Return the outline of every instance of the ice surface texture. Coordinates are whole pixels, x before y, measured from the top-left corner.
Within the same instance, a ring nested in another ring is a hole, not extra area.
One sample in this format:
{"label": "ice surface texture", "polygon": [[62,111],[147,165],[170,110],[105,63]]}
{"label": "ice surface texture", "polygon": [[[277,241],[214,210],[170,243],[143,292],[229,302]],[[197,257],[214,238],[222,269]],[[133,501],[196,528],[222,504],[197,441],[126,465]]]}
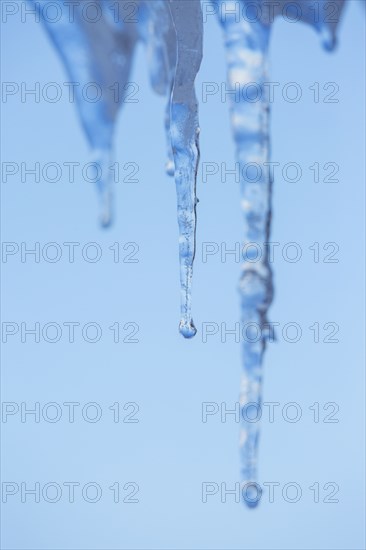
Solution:
{"label": "ice surface texture", "polygon": [[[180,331],[186,339],[196,334],[191,312],[191,292],[196,230],[196,183],[199,158],[199,128],[195,81],[202,60],[203,20],[200,0],[121,0],[98,0],[102,16],[94,23],[82,16],[82,3],[75,1],[74,9],[75,19],[70,20],[70,8],[58,0],[63,17],[57,22],[43,21],[64,63],[71,81],[81,83],[76,89],[78,111],[96,161],[101,166],[102,178],[98,183],[102,225],[108,225],[112,221],[113,206],[111,181],[107,175],[112,156],[114,128],[118,111],[126,92],[136,44],[141,41],[145,43],[152,87],[158,93],[167,97],[165,124],[167,136],[167,173],[176,177],[181,293],[181,312]],[[260,261],[252,262],[249,256],[243,264],[239,288],[243,324],[261,328],[261,340],[248,336],[243,345],[243,371],[240,396],[242,419],[240,438],[243,492],[247,504],[252,507],[258,503],[256,487],[259,423],[245,421],[249,408],[261,406],[261,393],[263,356],[268,336],[267,312],[273,297],[273,283],[266,245],[270,239],[272,182],[268,163],[270,159],[270,105],[268,97],[267,55],[272,24],[277,16],[282,15],[312,25],[320,35],[324,48],[332,50],[336,41],[336,32],[345,0],[295,0],[211,0],[210,13],[216,14],[223,31],[228,66],[228,84],[231,89],[239,85],[241,89],[254,81],[261,100],[253,102],[248,94],[240,94],[240,102],[231,102],[231,118],[238,162],[243,166],[252,163],[261,166],[261,179],[244,177],[245,171],[240,169],[245,243],[256,243],[265,253]],[[92,103],[84,101],[80,91],[89,82],[96,82],[103,90],[102,102]],[[131,4],[136,10],[131,14]]]}
{"label": "ice surface texture", "polygon": [[[256,491],[258,442],[260,422],[250,422],[251,418],[255,417],[261,404],[263,359],[268,334],[267,312],[273,298],[273,281],[266,243],[270,242],[271,217],[272,207],[271,203],[273,182],[268,164],[270,160],[270,134],[269,129],[270,117],[269,88],[262,85],[268,81],[268,51],[271,27],[275,17],[283,14],[286,7],[286,17],[292,17],[313,25],[320,34],[325,48],[330,50],[336,45],[335,31],[343,6],[343,0],[333,3],[334,12],[328,24],[326,1],[312,2],[302,0],[290,3],[284,0],[273,2],[271,10],[268,1],[247,2],[242,0],[243,9],[251,7],[251,11],[244,12],[250,21],[237,17],[237,3],[223,0],[213,0],[212,4],[223,29],[228,67],[228,87],[233,90],[238,83],[242,91],[249,83],[256,83],[252,93],[259,96],[260,101],[253,101],[248,86],[246,94],[241,93],[239,102],[231,95],[231,119],[241,177],[242,208],[244,219],[244,243],[256,243],[264,253],[259,261],[253,262],[248,254],[243,263],[239,288],[241,300],[242,324],[250,328],[242,346],[243,366],[240,396],[241,418],[240,438],[242,494],[248,505],[254,507],[259,501],[260,490]],[[246,171],[241,169],[250,163],[260,166],[259,179],[250,174],[245,178]],[[260,329],[261,338],[257,341],[257,329]],[[249,333],[253,326],[253,335]]]}

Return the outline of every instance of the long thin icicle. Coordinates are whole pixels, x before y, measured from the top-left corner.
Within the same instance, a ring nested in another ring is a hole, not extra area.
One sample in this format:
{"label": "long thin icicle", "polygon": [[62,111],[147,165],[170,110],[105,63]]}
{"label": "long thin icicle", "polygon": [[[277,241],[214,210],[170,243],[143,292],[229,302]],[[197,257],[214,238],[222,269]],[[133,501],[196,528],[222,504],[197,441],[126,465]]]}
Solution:
{"label": "long thin icicle", "polygon": [[191,338],[197,333],[193,322],[191,312],[191,294],[193,263],[195,255],[196,237],[196,180],[199,157],[198,135],[199,137],[198,106],[194,86],[196,76],[200,68],[202,57],[203,33],[203,25],[201,5],[198,0],[170,0],[170,6],[177,39],[177,60],[174,83],[171,98],[171,136],[174,162],[175,166],[175,178],[177,194],[178,220],[180,236],[179,240],[181,292],[181,311],[180,332],[186,338]]}
{"label": "long thin icicle", "polygon": [[[269,28],[259,23],[253,24],[238,22],[233,17],[221,18],[225,38],[228,67],[228,81],[231,89],[240,86],[241,97],[245,97],[244,90],[249,83],[256,83],[256,93],[261,98],[258,102],[244,101],[236,102],[234,97],[231,103],[231,118],[237,150],[237,158],[240,165],[240,172],[245,173],[243,167],[249,163],[255,163],[259,176],[241,180],[242,206],[245,224],[244,241],[248,243],[255,243],[264,251],[259,262],[244,261],[240,286],[243,326],[253,327],[254,339],[249,333],[243,345],[243,359],[244,369],[242,377],[240,401],[241,405],[242,421],[240,440],[242,460],[242,480],[245,485],[256,480],[257,449],[259,430],[258,423],[245,421],[247,407],[253,403],[260,407],[262,378],[262,361],[266,335],[266,314],[272,299],[272,275],[269,265],[266,244],[269,240],[269,231],[271,211],[271,197],[272,183],[268,172],[269,148],[268,120],[269,114],[269,104],[265,88],[267,55]],[[262,337],[258,340],[255,336],[260,329]],[[247,485],[246,491],[250,494],[250,489]]]}
{"label": "long thin icicle", "polygon": [[[337,19],[328,21],[325,0],[320,0],[317,5],[310,6],[306,0],[291,4],[284,0],[272,3],[272,10],[268,10],[269,3],[259,0],[255,3],[243,0],[238,13],[238,3],[221,0],[212,0],[224,32],[228,69],[228,83],[231,90],[239,88],[235,98],[231,94],[231,118],[241,177],[242,208],[244,216],[244,244],[254,243],[262,252],[259,260],[251,258],[248,253],[243,263],[239,288],[241,297],[241,319],[247,333],[242,347],[243,359],[243,370],[240,393],[241,419],[240,442],[242,495],[249,507],[258,505],[260,492],[257,487],[257,461],[260,422],[252,422],[250,408],[260,409],[262,401],[262,372],[265,347],[270,335],[267,313],[273,298],[273,279],[269,261],[268,246],[270,236],[272,209],[272,181],[269,167],[270,153],[270,138],[269,127],[270,107],[268,93],[267,57],[271,26],[274,17],[285,13],[288,18],[300,18],[305,22],[312,24],[321,35],[324,47],[329,50],[336,44],[335,33],[343,5],[343,0],[337,1]],[[249,5],[256,7],[257,17],[242,17]],[[256,166],[252,173],[243,167]],[[316,6],[319,10],[314,18]]]}

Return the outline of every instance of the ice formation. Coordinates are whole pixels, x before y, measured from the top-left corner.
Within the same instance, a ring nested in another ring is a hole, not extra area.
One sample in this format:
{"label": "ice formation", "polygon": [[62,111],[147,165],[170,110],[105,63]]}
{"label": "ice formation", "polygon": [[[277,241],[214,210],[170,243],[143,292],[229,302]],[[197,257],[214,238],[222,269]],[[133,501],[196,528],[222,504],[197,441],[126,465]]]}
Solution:
{"label": "ice formation", "polygon": [[[202,59],[203,29],[203,9],[217,18],[223,30],[227,58],[229,87],[256,83],[256,92],[260,89],[260,101],[252,102],[249,95],[241,94],[240,102],[232,101],[231,117],[238,162],[243,165],[253,161],[262,167],[261,178],[254,182],[242,176],[241,189],[244,220],[244,243],[257,243],[264,251],[270,236],[272,180],[269,169],[270,147],[268,89],[263,85],[267,80],[267,55],[272,24],[280,16],[310,24],[320,33],[324,47],[330,51],[335,45],[336,32],[345,0],[210,0],[162,0],[94,0],[96,17],[86,17],[83,2],[57,0],[61,17],[56,21],[47,19],[39,1],[30,0],[42,19],[72,81],[80,83],[76,90],[78,111],[96,162],[100,163],[102,176],[98,184],[102,225],[109,225],[113,215],[113,192],[108,169],[112,162],[113,137],[117,114],[129,86],[129,77],[136,45],[140,41],[145,43],[152,87],[158,93],[167,97],[165,123],[168,147],[167,173],[175,176],[177,196],[181,290],[181,311],[180,332],[189,339],[196,334],[191,312],[191,292],[196,230],[196,183],[199,158],[199,128],[195,81]],[[266,319],[273,295],[272,275],[267,250],[260,262],[243,262],[240,284],[243,323],[261,327],[262,337],[257,343],[246,341],[243,345],[243,370],[240,399],[242,413],[252,404],[260,405],[263,355],[268,337]],[[257,453],[259,430],[258,424],[242,420],[240,440],[242,472],[241,477],[248,506],[256,505]],[[90,82],[96,82],[102,89],[102,100],[96,103],[86,102],[80,92]],[[116,102],[116,89],[119,94]]]}

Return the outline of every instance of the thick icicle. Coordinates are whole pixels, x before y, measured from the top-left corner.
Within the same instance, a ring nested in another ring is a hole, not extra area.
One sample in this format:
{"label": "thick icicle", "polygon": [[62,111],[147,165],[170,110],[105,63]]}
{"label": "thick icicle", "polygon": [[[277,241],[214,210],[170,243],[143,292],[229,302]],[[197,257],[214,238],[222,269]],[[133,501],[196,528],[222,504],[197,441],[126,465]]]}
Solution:
{"label": "thick icicle", "polygon": [[180,324],[180,332],[186,339],[194,336],[196,332],[191,314],[191,292],[193,263],[195,255],[196,225],[196,182],[199,153],[198,139],[199,135],[198,108],[194,85],[196,76],[200,67],[202,58],[203,26],[201,3],[196,0],[170,0],[170,6],[177,39],[177,60],[175,76],[171,98],[171,136],[174,162],[175,166],[175,178],[177,194],[178,220],[180,236],[181,319]]}
{"label": "thick icicle", "polygon": [[[123,104],[136,41],[136,29],[134,23],[112,24],[115,20],[108,16],[108,2],[103,2],[103,16],[94,22],[83,13],[81,3],[76,0],[72,10],[62,0],[58,0],[60,19],[56,21],[44,18],[43,22],[55,46],[63,61],[71,82],[74,83],[75,97],[80,118],[92,150],[92,160],[97,164],[99,173],[98,188],[100,199],[100,217],[103,226],[108,226],[112,219],[112,173],[111,169],[114,126],[119,108]],[[99,94],[98,101],[86,100],[85,94],[89,87],[91,96]],[[47,12],[39,9],[39,2],[31,0],[41,17]],[[128,0],[120,0],[121,5]],[[96,84],[98,89],[90,89]],[[70,14],[74,13],[74,19]]]}

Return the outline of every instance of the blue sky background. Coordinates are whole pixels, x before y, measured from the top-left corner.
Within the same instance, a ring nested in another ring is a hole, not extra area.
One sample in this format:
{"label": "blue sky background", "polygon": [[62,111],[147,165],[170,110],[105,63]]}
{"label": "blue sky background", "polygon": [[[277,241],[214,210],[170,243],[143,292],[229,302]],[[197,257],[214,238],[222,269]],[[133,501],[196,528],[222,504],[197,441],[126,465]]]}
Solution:
{"label": "blue sky background", "polygon": [[[3,346],[2,401],[35,403],[98,402],[104,413],[99,423],[87,423],[77,413],[75,422],[21,422],[18,414],[2,424],[2,480],[28,484],[73,481],[83,484],[93,481],[102,486],[103,496],[97,504],[85,502],[78,491],[72,505],[64,495],[58,503],[21,501],[18,493],[2,506],[2,546],[7,549],[229,549],[360,549],[364,547],[364,201],[365,33],[362,7],[349,0],[339,34],[339,48],[331,55],[323,51],[312,28],[278,20],[274,27],[271,49],[271,80],[279,83],[298,82],[304,95],[295,105],[277,96],[272,111],[272,159],[282,165],[295,161],[303,167],[303,179],[293,184],[276,175],[272,240],[281,243],[298,242],[304,254],[298,263],[285,262],[279,255],[274,264],[276,297],[269,316],[274,323],[298,322],[304,332],[300,341],[291,345],[281,337],[266,350],[264,381],[264,402],[299,403],[303,416],[297,424],[284,421],[279,412],[274,423],[263,420],[259,460],[259,481],[281,483],[275,502],[269,504],[267,492],[255,512],[229,498],[224,504],[218,495],[201,502],[201,483],[207,481],[232,485],[239,480],[238,425],[230,418],[222,424],[218,415],[202,424],[201,402],[224,402],[231,409],[238,398],[241,366],[240,345],[230,338],[223,344],[218,335],[202,342],[202,322],[235,324],[239,318],[237,283],[241,267],[230,256],[224,264],[217,255],[202,263],[200,251],[204,242],[226,243],[228,249],[243,238],[239,187],[230,176],[225,185],[218,175],[203,183],[199,172],[198,251],[194,274],[193,311],[198,333],[192,342],[179,336],[179,275],[174,183],[165,174],[164,100],[150,90],[144,50],[139,49],[131,79],[139,84],[138,104],[126,105],[119,119],[116,140],[116,161],[139,164],[139,183],[118,183],[116,190],[116,222],[108,232],[98,228],[97,201],[94,186],[81,180],[69,183],[66,170],[57,184],[13,178],[2,184],[2,240],[16,242],[98,242],[104,253],[99,263],[84,262],[78,252],[72,265],[64,255],[58,263],[22,263],[18,254],[2,264],[2,322],[96,322],[104,329],[100,342],[90,345],[77,334],[75,344],[67,343],[65,334],[58,344],[22,342],[17,334]],[[18,94],[2,105],[2,162],[48,163],[89,162],[88,148],[74,109],[65,95],[60,103],[21,101]],[[60,61],[41,25],[29,19],[24,25],[16,15],[3,25],[2,80],[34,84],[67,81]],[[230,132],[228,105],[215,96],[200,106],[202,162],[223,162],[233,168],[235,151]],[[204,59],[196,88],[200,98],[203,82],[225,82],[225,62],[221,31],[214,18],[206,22]],[[115,481],[139,483],[139,504],[114,503],[110,487]],[[138,344],[113,343],[110,327],[115,321],[139,323]],[[139,403],[138,424],[112,423],[110,404]],[[115,242],[139,244],[138,263],[114,263],[109,246]],[[337,82],[339,103],[314,103],[309,86],[320,83]],[[337,242],[339,263],[315,263],[309,247],[316,243]],[[315,423],[309,408],[316,401],[322,406],[332,401],[339,406],[338,423]],[[310,324],[338,323],[338,344],[314,343]],[[310,164],[339,163],[339,183],[314,182]],[[322,501],[324,483],[333,482],[339,486],[338,503],[315,503],[309,486],[320,483]],[[288,481],[300,484],[303,495],[298,503],[285,502],[280,490]]]}

